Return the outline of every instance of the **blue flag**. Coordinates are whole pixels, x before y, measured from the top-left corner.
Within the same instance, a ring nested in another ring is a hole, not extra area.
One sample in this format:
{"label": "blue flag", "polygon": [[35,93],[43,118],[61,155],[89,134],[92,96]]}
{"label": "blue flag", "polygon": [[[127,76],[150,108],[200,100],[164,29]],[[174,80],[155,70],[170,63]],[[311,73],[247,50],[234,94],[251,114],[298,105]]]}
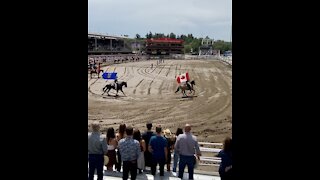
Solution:
{"label": "blue flag", "polygon": [[104,72],[102,75],[103,79],[117,79],[117,73],[115,72]]}

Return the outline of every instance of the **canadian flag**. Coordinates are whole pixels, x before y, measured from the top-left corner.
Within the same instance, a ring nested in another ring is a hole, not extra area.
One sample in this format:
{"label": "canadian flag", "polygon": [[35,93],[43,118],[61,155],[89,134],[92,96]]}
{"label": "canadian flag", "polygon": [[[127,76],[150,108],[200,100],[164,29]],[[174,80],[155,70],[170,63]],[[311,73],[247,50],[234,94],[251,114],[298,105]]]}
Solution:
{"label": "canadian flag", "polygon": [[177,76],[177,81],[179,84],[183,82],[190,81],[189,75],[187,71],[186,73],[180,74],[182,75]]}

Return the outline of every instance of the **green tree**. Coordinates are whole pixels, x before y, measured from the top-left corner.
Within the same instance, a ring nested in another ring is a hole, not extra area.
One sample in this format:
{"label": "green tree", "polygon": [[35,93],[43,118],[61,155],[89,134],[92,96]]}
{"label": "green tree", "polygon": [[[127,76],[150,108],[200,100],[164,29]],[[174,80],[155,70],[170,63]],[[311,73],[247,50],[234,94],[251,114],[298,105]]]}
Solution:
{"label": "green tree", "polygon": [[175,39],[176,39],[176,35],[175,34],[171,32],[169,37]]}
{"label": "green tree", "polygon": [[194,39],[194,38],[192,34],[188,34],[188,38],[193,39]]}
{"label": "green tree", "polygon": [[[191,53],[191,48],[192,48],[190,44],[186,45],[184,45],[184,53]],[[194,53],[194,48],[193,51]]]}
{"label": "green tree", "polygon": [[220,50],[221,52],[222,53],[226,52],[224,51],[232,50],[231,44],[230,42],[226,42],[221,40],[216,40],[218,41],[215,41],[213,45],[213,49]]}
{"label": "green tree", "polygon": [[162,33],[154,33],[156,34],[152,37],[155,38],[164,38],[166,36]]}
{"label": "green tree", "polygon": [[138,34],[136,34],[136,39],[140,39],[142,37]]}
{"label": "green tree", "polygon": [[153,35],[151,31],[150,32],[146,34],[146,38],[148,39],[153,38]]}

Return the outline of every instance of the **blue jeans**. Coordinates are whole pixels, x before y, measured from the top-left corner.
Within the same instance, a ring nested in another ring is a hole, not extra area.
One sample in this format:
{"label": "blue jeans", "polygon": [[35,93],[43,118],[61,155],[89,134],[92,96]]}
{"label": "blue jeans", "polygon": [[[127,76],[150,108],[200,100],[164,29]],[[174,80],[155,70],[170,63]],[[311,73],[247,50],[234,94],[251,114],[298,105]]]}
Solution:
{"label": "blue jeans", "polygon": [[181,155],[180,153],[179,158],[180,156],[179,165],[179,175],[178,177],[182,179],[183,179],[184,170],[186,165],[188,166],[188,169],[189,179],[193,179],[194,165],[194,156],[192,155],[193,156],[189,156]]}
{"label": "blue jeans", "polygon": [[104,162],[104,158],[103,154],[89,154],[89,175],[88,180],[93,180],[94,178],[94,173],[96,168],[97,170],[97,176],[98,176],[97,180],[103,180],[103,170]]}
{"label": "blue jeans", "polygon": [[174,153],[174,158],[173,167],[173,171],[176,171],[177,166],[179,158],[179,154],[175,152]]}

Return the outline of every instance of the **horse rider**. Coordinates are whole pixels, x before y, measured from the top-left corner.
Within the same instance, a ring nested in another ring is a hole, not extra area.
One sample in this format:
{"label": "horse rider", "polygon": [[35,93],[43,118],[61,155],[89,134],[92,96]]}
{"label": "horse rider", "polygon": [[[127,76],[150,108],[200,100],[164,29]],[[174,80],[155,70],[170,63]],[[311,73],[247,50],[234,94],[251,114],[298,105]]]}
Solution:
{"label": "horse rider", "polygon": [[117,90],[118,80],[116,78],[114,81],[114,84],[113,84],[115,88],[115,90]]}
{"label": "horse rider", "polygon": [[[187,82],[183,82],[180,84],[183,85],[185,83],[186,83],[186,84],[188,88],[188,90],[191,90],[191,82],[190,84],[189,80],[185,81]],[[179,90],[180,86],[178,86],[176,91],[175,92],[176,94]]]}
{"label": "horse rider", "polygon": [[190,84],[189,80],[187,80],[186,83],[189,90],[191,90],[191,82]]}
{"label": "horse rider", "polygon": [[96,71],[96,64],[94,63],[92,64],[91,65],[91,69],[92,71]]}

